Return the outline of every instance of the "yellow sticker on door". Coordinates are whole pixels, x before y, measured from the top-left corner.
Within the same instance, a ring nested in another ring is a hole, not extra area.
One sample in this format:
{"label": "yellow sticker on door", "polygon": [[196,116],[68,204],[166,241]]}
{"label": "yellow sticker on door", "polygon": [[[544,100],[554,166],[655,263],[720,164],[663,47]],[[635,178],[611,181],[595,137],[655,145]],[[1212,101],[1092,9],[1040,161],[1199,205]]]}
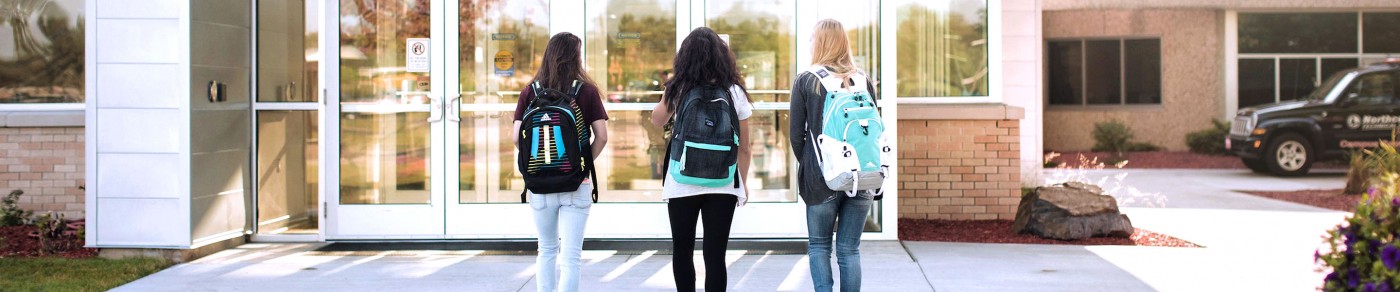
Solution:
{"label": "yellow sticker on door", "polygon": [[513,54],[509,51],[498,51],[494,57],[494,69],[496,75],[505,77],[509,77],[513,76],[515,70],[514,65],[515,62]]}

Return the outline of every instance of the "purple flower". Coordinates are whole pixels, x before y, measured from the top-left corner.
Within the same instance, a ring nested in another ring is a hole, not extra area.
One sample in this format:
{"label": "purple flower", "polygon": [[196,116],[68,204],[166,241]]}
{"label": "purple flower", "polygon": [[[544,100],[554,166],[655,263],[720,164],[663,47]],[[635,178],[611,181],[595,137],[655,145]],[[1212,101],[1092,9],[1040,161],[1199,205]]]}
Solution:
{"label": "purple flower", "polygon": [[1380,247],[1382,243],[1376,240],[1369,240],[1368,242],[1367,251],[1369,254],[1374,255],[1380,252]]}
{"label": "purple flower", "polygon": [[1357,288],[1360,284],[1360,276],[1355,268],[1350,268],[1347,273],[1347,279],[1346,284],[1348,288]]}
{"label": "purple flower", "polygon": [[1315,262],[1320,261],[1321,256],[1320,251],[1315,251],[1314,258]]}
{"label": "purple flower", "polygon": [[1374,197],[1377,195],[1378,189],[1374,187],[1370,187],[1369,189],[1368,187],[1367,193],[1369,197]]}
{"label": "purple flower", "polygon": [[1384,281],[1378,284],[1377,285],[1377,292],[1393,292],[1393,289],[1389,283]]}
{"label": "purple flower", "polygon": [[1397,248],[1394,244],[1388,245],[1381,251],[1381,260],[1385,267],[1391,270],[1397,270],[1397,266],[1400,266],[1400,248]]}
{"label": "purple flower", "polygon": [[[1400,208],[1400,196],[1397,196],[1393,198],[1391,202],[1394,207]],[[1399,210],[1400,210],[1400,209],[1396,209]]]}
{"label": "purple flower", "polygon": [[1363,287],[1363,291],[1368,292],[1375,292],[1377,291],[1376,284],[1374,283],[1366,283]]}

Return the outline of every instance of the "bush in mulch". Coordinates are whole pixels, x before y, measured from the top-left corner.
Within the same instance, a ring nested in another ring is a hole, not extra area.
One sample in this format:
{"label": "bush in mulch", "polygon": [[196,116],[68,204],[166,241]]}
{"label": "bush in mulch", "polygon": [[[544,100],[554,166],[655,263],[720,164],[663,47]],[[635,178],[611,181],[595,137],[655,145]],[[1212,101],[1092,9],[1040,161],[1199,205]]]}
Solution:
{"label": "bush in mulch", "polygon": [[18,208],[16,201],[24,192],[16,189],[0,200],[0,258],[9,257],[22,257],[55,256],[70,258],[96,257],[97,249],[83,248],[84,240],[85,220],[64,220],[63,216],[50,213],[31,217],[31,212]]}
{"label": "bush in mulch", "polygon": [[[29,225],[21,225],[19,226],[8,226],[0,227],[0,257],[27,257],[54,256],[68,258],[79,258],[96,257],[98,249],[84,248],[84,238],[76,233],[68,233],[52,238],[41,238],[38,226]],[[74,228],[81,228],[83,220],[65,222],[65,225]]]}
{"label": "bush in mulch", "polygon": [[901,240],[979,243],[1047,244],[1060,245],[1117,245],[1140,246],[1181,247],[1201,247],[1193,243],[1166,235],[1136,228],[1134,234],[1129,238],[1096,237],[1078,240],[1064,241],[1044,238],[1027,234],[1018,234],[1012,231],[1013,222],[1009,220],[939,220],[907,219],[901,218],[899,222],[898,235]]}

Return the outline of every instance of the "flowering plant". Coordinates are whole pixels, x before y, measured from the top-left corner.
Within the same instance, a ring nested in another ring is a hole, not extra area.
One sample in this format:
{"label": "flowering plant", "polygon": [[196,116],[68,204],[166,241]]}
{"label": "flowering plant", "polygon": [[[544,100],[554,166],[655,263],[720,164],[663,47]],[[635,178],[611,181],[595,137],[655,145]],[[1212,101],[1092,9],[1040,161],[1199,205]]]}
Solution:
{"label": "flowering plant", "polygon": [[1397,233],[1400,233],[1400,195],[1400,175],[1390,173],[1382,176],[1383,183],[1369,189],[1351,217],[1344,223],[1329,231],[1326,240],[1330,250],[1315,252],[1315,260],[1323,265],[1322,270],[1330,270],[1321,289],[1325,291],[1394,291],[1400,288],[1400,241],[1397,241]]}

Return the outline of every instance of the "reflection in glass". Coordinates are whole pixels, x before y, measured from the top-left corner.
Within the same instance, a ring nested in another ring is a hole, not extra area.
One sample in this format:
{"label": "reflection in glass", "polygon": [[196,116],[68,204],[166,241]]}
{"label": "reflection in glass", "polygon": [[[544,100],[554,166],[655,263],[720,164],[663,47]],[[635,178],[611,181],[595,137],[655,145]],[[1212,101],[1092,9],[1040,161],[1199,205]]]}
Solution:
{"label": "reflection in glass", "polygon": [[408,113],[343,113],[341,117],[340,166],[340,204],[429,204],[429,181],[427,168],[429,164],[429,132],[428,113],[412,112]]}
{"label": "reflection in glass", "polygon": [[1275,59],[1239,59],[1239,82],[1238,107],[1245,107],[1270,103],[1275,102]]}
{"label": "reflection in glass", "polygon": [[[831,18],[840,21],[847,30],[854,64],[876,81],[875,90],[879,91],[880,70],[879,11],[879,1],[860,1],[827,0],[823,1],[804,1],[801,5],[816,5],[817,17],[812,19],[813,23],[805,25],[809,28],[815,25],[816,20]],[[798,70],[804,70],[811,60],[798,60]],[[877,98],[883,98],[877,94]]]}
{"label": "reflection in glass", "polygon": [[318,100],[317,87],[318,64],[321,57],[317,43],[319,23],[317,1],[258,0],[258,59],[258,102],[313,102]]}
{"label": "reflection in glass", "polygon": [[1084,82],[1083,77],[1083,59],[1082,42],[1078,40],[1072,41],[1053,41],[1048,43],[1047,64],[1047,76],[1049,92],[1049,103],[1053,105],[1082,105],[1082,98]]}
{"label": "reflection in glass", "polygon": [[429,1],[342,1],[340,13],[340,101],[342,112],[340,119],[340,204],[429,204],[428,154],[430,125],[427,120],[429,77],[427,73],[406,72],[404,61],[406,38],[429,38]]}
{"label": "reflection in glass", "polygon": [[1400,53],[1400,13],[1391,12],[1387,13],[1363,13],[1363,37],[1364,47],[1363,51],[1366,53]]}
{"label": "reflection in glass", "polygon": [[677,46],[675,21],[676,13],[676,1],[640,0],[612,0],[602,5],[603,9],[592,11],[587,27],[587,46],[586,51],[593,78],[606,93],[604,102],[659,102],[662,85],[671,74],[671,67]]}
{"label": "reflection in glass", "polygon": [[789,97],[785,94],[764,93],[772,90],[789,91],[794,75],[795,30],[792,25],[796,9],[795,3],[791,0],[717,0],[709,1],[707,25],[719,34],[729,36],[731,49],[735,52],[746,89],[750,91],[750,100],[756,102],[785,102]]}
{"label": "reflection in glass", "polygon": [[936,2],[909,0],[891,2],[897,9],[898,37],[896,50],[901,64],[898,68],[898,97],[909,97],[988,96],[988,91],[987,0],[956,0]]}
{"label": "reflection in glass", "polygon": [[258,232],[263,233],[314,233],[318,231],[317,217],[318,157],[317,115],[315,111],[258,111],[257,116],[257,196]]}
{"label": "reflection in glass", "polygon": [[85,101],[84,86],[85,82],[84,69],[85,56],[84,37],[84,0],[17,1],[10,0],[0,2],[0,73],[0,104],[13,103],[81,103]]}
{"label": "reflection in glass", "polygon": [[1085,42],[1086,55],[1095,57],[1085,59],[1085,95],[1086,103],[1091,105],[1100,104],[1121,104],[1121,84],[1122,76],[1120,40],[1094,40]]}
{"label": "reflection in glass", "polygon": [[1357,53],[1358,26],[1357,13],[1239,13],[1238,44],[1240,53]]}
{"label": "reflection in glass", "polygon": [[458,180],[459,203],[464,203],[483,202],[483,198],[479,197],[479,193],[476,187],[477,183],[476,179],[477,169],[477,137],[475,136],[477,120],[472,117],[473,112],[462,112],[462,118],[459,124],[459,128],[460,134],[458,146],[460,151],[458,159]]}
{"label": "reflection in glass", "polygon": [[549,38],[549,14],[547,1],[539,0],[505,1],[499,0],[460,0],[459,41],[459,57],[460,87],[463,97],[462,103],[470,105],[474,101],[486,103],[514,103],[519,97],[515,94],[500,94],[501,90],[514,93],[524,88],[534,77]]}

